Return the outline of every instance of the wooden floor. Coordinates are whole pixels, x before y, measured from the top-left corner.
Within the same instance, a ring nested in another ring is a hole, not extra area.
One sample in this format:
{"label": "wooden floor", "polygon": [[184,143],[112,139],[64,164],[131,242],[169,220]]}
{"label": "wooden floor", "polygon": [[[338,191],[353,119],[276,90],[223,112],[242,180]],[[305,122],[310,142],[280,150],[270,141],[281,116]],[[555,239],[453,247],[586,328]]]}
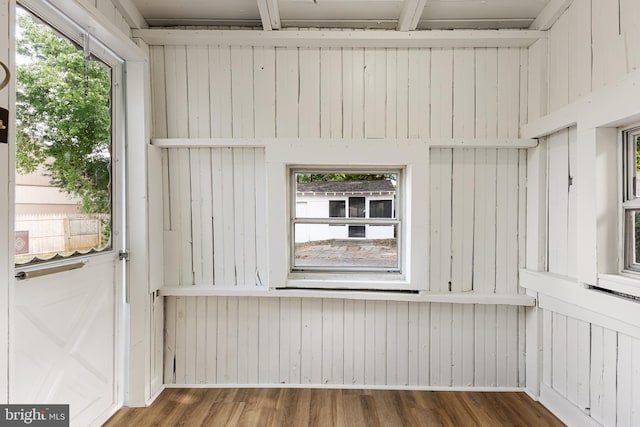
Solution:
{"label": "wooden floor", "polygon": [[507,393],[403,391],[342,390],[309,389],[166,389],[149,408],[123,408],[108,421],[105,426],[273,426],[471,426],[560,426],[564,425],[539,403],[533,401],[525,393]]}

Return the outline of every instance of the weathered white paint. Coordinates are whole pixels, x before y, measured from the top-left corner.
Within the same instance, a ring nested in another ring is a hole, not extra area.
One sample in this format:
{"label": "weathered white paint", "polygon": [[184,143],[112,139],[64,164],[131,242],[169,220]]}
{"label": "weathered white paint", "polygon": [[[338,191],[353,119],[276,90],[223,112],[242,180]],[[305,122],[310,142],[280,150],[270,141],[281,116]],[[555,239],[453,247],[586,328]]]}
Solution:
{"label": "weathered white paint", "polygon": [[[517,272],[524,255],[524,225],[526,154],[517,148],[536,146],[537,142],[518,140],[518,129],[526,112],[526,76],[521,71],[527,52],[518,48],[457,49],[265,48],[210,46],[191,57],[192,46],[169,45],[151,47],[154,106],[154,145],[162,148],[164,192],[166,331],[165,382],[183,384],[271,384],[278,383],[380,385],[437,385],[491,387],[524,386],[524,317],[514,305],[531,305],[532,298],[519,294]],[[267,265],[286,261],[286,221],[276,227],[266,227],[264,212],[275,205],[279,213],[286,199],[286,164],[370,163],[374,155],[376,164],[410,165],[414,180],[409,181],[412,204],[424,207],[412,213],[411,241],[429,244],[429,250],[412,251],[412,267],[429,267],[431,273],[416,281],[417,289],[430,289],[429,294],[398,297],[353,292],[265,291],[279,282]],[[198,102],[199,95],[215,90],[211,105]],[[267,174],[274,161],[281,166]]]}
{"label": "weathered white paint", "polygon": [[[638,57],[637,53],[638,27],[637,23],[640,18],[640,4],[633,0],[605,0],[597,2],[582,1],[572,1],[570,6],[549,30],[548,44],[549,48],[549,116],[533,114],[522,130],[522,137],[540,137],[575,125],[580,120],[581,126],[588,129],[603,126],[614,127],[639,118]],[[546,55],[540,55],[539,51],[545,43],[541,40],[532,45],[530,51],[530,69],[546,68]],[[534,100],[535,93],[530,93],[530,100]],[[536,79],[536,74],[530,74],[530,78]]]}
{"label": "weathered white paint", "polygon": [[[535,139],[507,138],[484,138],[480,137],[452,138],[412,138],[406,139],[401,136],[406,135],[406,131],[399,134],[399,138],[391,138],[399,142],[408,144],[413,143],[421,143],[431,148],[535,148],[539,142]],[[151,140],[152,145],[162,148],[202,148],[225,147],[238,147],[257,148],[285,142],[293,144],[300,139],[275,138],[166,138],[156,137]],[[306,137],[301,131],[301,137],[307,143],[321,144],[327,140],[325,139]],[[333,142],[342,142],[351,141],[355,143],[361,143],[367,141],[365,140],[345,137]],[[478,115],[487,113],[483,111],[478,111]],[[509,112],[516,115],[517,111],[511,111]],[[495,121],[495,117],[491,118]]]}
{"label": "weathered white paint", "polygon": [[274,32],[264,32],[248,30],[186,30],[164,29],[138,29],[132,31],[134,37],[141,38],[151,45],[183,45],[187,44],[233,46],[290,47],[316,47],[355,48],[397,48],[401,47],[424,48],[496,47],[527,47],[538,40],[547,37],[545,32],[529,30],[463,30],[449,31],[435,30],[415,32],[373,31],[305,31],[297,30]]}
{"label": "weathered white paint", "polygon": [[[480,387],[497,386],[503,374],[505,379],[501,387],[519,387],[517,371],[518,364],[509,363],[509,358],[518,356],[512,351],[500,351],[499,342],[487,348],[487,354],[492,354],[497,368],[490,376],[475,377],[472,358],[466,357],[460,360],[472,372],[468,382],[460,378],[434,374],[450,370],[455,349],[435,349],[444,331],[430,327],[429,313],[435,305],[441,310],[448,308],[456,322],[459,316],[450,304],[331,299],[231,297],[167,297],[167,338],[165,352],[165,381],[170,384],[292,384],[368,386],[427,386]],[[196,338],[199,330],[207,337],[206,345]],[[431,355],[437,351],[439,356],[436,361]]]}
{"label": "weathered white paint", "polygon": [[521,270],[522,286],[538,292],[539,306],[542,312],[542,362],[540,368],[541,388],[540,401],[565,422],[589,425],[633,425],[638,422],[639,413],[635,403],[640,392],[640,368],[637,353],[640,349],[640,312],[636,303],[582,287],[575,280],[550,274]]}

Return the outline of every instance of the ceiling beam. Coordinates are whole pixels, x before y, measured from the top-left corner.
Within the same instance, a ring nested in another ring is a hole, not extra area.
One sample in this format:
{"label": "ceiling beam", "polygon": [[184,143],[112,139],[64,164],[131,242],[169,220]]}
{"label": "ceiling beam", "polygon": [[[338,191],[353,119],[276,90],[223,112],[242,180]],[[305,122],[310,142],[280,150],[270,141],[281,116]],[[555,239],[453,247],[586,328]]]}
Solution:
{"label": "ceiling beam", "polygon": [[398,22],[397,29],[399,31],[410,31],[415,30],[418,24],[423,12],[424,8],[426,4],[426,0],[405,0],[403,6]]}
{"label": "ceiling beam", "polygon": [[574,0],[551,0],[547,5],[540,13],[528,29],[533,30],[547,30],[551,28],[556,21],[570,6]]}
{"label": "ceiling beam", "polygon": [[130,28],[135,29],[148,28],[148,24],[143,16],[134,4],[132,0],[112,0],[114,5],[126,21]]}
{"label": "ceiling beam", "polygon": [[281,28],[279,9],[278,5],[277,0],[257,0],[260,15],[262,23],[263,29],[268,31]]}
{"label": "ceiling beam", "polygon": [[546,32],[526,30],[436,30],[407,32],[389,31],[266,31],[244,30],[191,30],[169,29],[147,29],[143,30],[133,30],[133,36],[141,38],[150,45],[215,45],[281,47],[369,47],[386,48],[413,47],[418,48],[439,47],[446,48],[469,47],[527,47],[539,40],[547,37]]}

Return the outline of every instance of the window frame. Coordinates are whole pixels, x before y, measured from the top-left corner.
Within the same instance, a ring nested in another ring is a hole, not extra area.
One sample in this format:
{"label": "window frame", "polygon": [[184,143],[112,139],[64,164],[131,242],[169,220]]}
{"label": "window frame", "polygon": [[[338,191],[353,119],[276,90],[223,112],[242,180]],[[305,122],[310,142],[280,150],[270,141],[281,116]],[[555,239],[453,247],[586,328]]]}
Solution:
{"label": "window frame", "polygon": [[[271,142],[264,153],[267,178],[265,191],[270,195],[267,206],[267,233],[269,271],[267,281],[271,289],[291,288],[312,289],[417,291],[428,290],[429,264],[429,145],[421,140],[367,139],[330,139],[310,138],[294,139],[282,138]],[[404,173],[404,208],[402,274],[365,272],[309,274],[302,273],[292,274],[290,270],[290,243],[291,235],[288,211],[291,201],[291,191],[289,191],[290,168],[312,168],[316,167],[402,169]]]}
{"label": "window frame", "polygon": [[[123,107],[124,97],[123,87],[124,69],[124,59],[107,47],[96,35],[92,34],[92,28],[85,29],[71,18],[46,2],[31,0],[18,0],[15,5],[31,14],[45,25],[49,26],[62,37],[67,39],[82,51],[86,39],[88,43],[88,49],[92,59],[101,62],[109,68],[111,84],[110,93],[110,220],[111,234],[109,244],[100,250],[92,249],[86,252],[77,251],[68,255],[62,255],[58,254],[49,259],[40,258],[36,257],[28,262],[17,264],[14,256],[13,263],[14,269],[24,271],[35,271],[54,266],[71,264],[80,262],[85,263],[89,258],[110,257],[123,245],[124,238],[118,230],[125,229],[124,182],[124,138],[125,112]],[[121,201],[121,206],[116,206],[116,201]]]}
{"label": "window frame", "polygon": [[[329,199],[329,212],[327,218],[305,217],[298,217],[296,207],[298,202],[297,195],[296,174],[303,173],[316,173],[381,174],[392,174],[396,176],[397,184],[395,191],[396,206],[402,207],[402,189],[404,185],[404,174],[402,168],[354,168],[314,167],[310,168],[288,167],[289,178],[288,182],[290,195],[289,217],[290,225],[289,269],[291,276],[303,272],[330,273],[351,273],[355,272],[372,273],[401,273],[404,264],[402,258],[403,254],[402,247],[402,208],[396,209],[396,217],[386,218],[369,218],[368,201],[366,196],[358,196],[346,195],[342,198]],[[345,267],[313,266],[299,267],[295,265],[295,226],[301,224],[320,224],[344,226],[348,227],[348,240],[366,240],[367,226],[378,225],[395,227],[397,250],[397,262],[396,267],[367,267],[349,266]],[[345,216],[331,217],[331,202],[344,202]],[[351,199],[362,199],[362,216],[351,216]],[[364,231],[363,236],[352,236],[353,226]]]}
{"label": "window frame", "polygon": [[638,185],[635,179],[636,173],[635,159],[637,148],[636,142],[640,140],[640,126],[636,126],[622,130],[622,165],[621,169],[622,181],[622,188],[621,219],[622,263],[621,270],[624,272],[640,273],[640,262],[634,262],[634,246],[633,225],[629,214],[635,211],[640,215],[640,196],[634,195],[634,185]]}

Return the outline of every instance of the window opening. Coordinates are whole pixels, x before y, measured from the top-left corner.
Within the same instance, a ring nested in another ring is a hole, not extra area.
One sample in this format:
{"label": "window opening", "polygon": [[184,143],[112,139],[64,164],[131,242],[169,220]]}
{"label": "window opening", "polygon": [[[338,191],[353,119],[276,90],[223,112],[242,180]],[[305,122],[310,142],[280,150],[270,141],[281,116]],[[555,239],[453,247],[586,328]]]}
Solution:
{"label": "window opening", "polygon": [[324,170],[303,170],[292,169],[291,177],[294,206],[305,204],[306,210],[295,209],[291,219],[293,239],[291,249],[292,256],[291,271],[400,271],[401,255],[398,230],[401,226],[401,217],[393,207],[398,205],[400,191],[399,187],[401,172],[397,170],[382,171]]}

